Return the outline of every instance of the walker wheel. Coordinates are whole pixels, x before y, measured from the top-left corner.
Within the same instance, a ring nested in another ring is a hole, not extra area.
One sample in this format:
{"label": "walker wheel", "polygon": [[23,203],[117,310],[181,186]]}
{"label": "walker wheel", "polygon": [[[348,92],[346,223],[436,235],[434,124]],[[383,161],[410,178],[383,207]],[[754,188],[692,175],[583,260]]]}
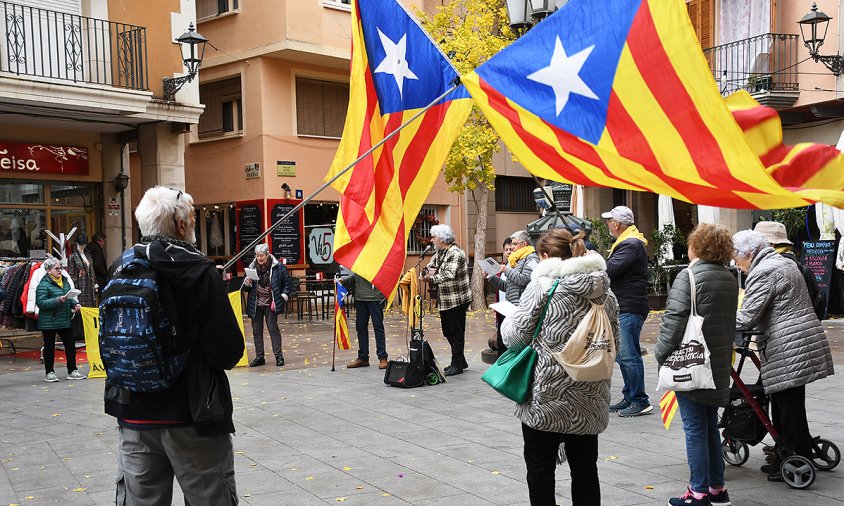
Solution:
{"label": "walker wheel", "polygon": [[799,455],[792,455],[783,460],[780,466],[780,473],[784,481],[791,487],[797,489],[806,489],[814,483],[816,475],[814,467],[809,459]]}
{"label": "walker wheel", "polygon": [[732,466],[742,466],[749,458],[749,449],[747,444],[743,442],[727,438],[725,438],[722,443],[722,453],[725,461]]}
{"label": "walker wheel", "polygon": [[431,385],[435,385],[439,383],[440,381],[438,374],[435,372],[430,372],[426,377],[426,384]]}
{"label": "walker wheel", "polygon": [[829,440],[823,439],[818,437],[813,440],[813,452],[814,456],[811,460],[814,465],[818,470],[827,471],[834,469],[840,462],[841,458],[841,454],[837,446]]}

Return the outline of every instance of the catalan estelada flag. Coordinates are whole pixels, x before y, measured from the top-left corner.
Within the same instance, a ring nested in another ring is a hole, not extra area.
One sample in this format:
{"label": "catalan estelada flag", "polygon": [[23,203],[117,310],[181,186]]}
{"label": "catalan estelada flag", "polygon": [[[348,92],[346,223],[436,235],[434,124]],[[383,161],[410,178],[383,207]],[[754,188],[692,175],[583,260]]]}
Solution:
{"label": "catalan estelada flag", "polygon": [[699,204],[732,208],[780,208],[807,205],[807,200],[784,188],[771,177],[749,146],[722,98],[697,41],[683,0],[572,0],[461,80],[507,146],[527,170],[543,178],[590,186],[601,186],[652,192]]}
{"label": "catalan estelada flag", "polygon": [[673,391],[667,391],[661,398],[659,404],[661,412],[661,418],[666,430],[668,430],[678,408],[676,393]]}
{"label": "catalan estelada flag", "polygon": [[[465,89],[461,86],[441,100],[332,184],[341,194],[334,243],[336,260],[367,280],[389,297],[395,290],[404,266],[407,237],[422,205],[430,192],[449,150],[471,110],[471,101]],[[457,83],[457,72],[420,26],[396,0],[352,0],[352,50],[349,106],[342,138],[326,180],[336,175],[363,154],[442,95]]]}
{"label": "catalan estelada flag", "polygon": [[838,207],[844,207],[844,165],[844,155],[833,146],[813,143],[802,143],[792,146],[783,144],[783,137],[780,117],[775,109],[758,104],[746,91],[742,90],[727,97],[726,102],[736,121],[744,133],[745,139],[749,146],[760,159],[768,172],[780,185],[804,197]]}
{"label": "catalan estelada flag", "polygon": [[336,279],[335,281],[335,337],[337,342],[337,346],[342,350],[347,350],[351,348],[347,322],[343,308],[345,299],[348,292]]}

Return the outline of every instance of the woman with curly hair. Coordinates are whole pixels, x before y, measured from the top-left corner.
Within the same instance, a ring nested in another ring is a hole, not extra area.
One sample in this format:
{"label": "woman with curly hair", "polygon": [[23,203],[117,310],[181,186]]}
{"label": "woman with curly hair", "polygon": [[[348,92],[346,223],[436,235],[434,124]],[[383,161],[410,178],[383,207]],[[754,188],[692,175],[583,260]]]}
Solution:
{"label": "woman with curly hair", "polygon": [[735,332],[738,286],[737,280],[725,266],[730,261],[733,251],[732,238],[725,226],[712,224],[699,224],[688,237],[689,267],[679,273],[670,291],[658,341],[653,354],[661,368],[669,355],[681,345],[691,309],[691,272],[694,279],[696,313],[704,318],[703,333],[710,355],[710,361],[715,388],[677,392],[677,401],[686,438],[687,457],[691,475],[689,488],[684,495],[669,500],[669,505],[726,505],[730,502],[724,483],[724,466],[718,424],[718,408],[728,405],[732,346]]}

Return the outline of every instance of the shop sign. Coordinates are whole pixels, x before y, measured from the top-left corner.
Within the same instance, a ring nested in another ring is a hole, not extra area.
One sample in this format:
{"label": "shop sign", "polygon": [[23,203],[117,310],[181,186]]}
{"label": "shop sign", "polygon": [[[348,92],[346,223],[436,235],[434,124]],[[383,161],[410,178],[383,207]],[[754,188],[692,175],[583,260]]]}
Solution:
{"label": "shop sign", "polygon": [[277,160],[277,176],[283,176],[296,177],[296,161]]}
{"label": "shop sign", "polygon": [[312,227],[308,240],[309,258],[311,264],[331,264],[334,260],[333,255],[334,229],[327,227]]}
{"label": "shop sign", "polygon": [[0,172],[34,174],[56,174],[89,175],[88,149],[82,147],[45,144],[34,144],[0,141]]}
{"label": "shop sign", "polygon": [[253,179],[260,178],[260,162],[256,162],[252,163],[245,164],[245,175],[246,179]]}
{"label": "shop sign", "polygon": [[116,197],[111,197],[108,206],[108,216],[119,216],[120,206]]}

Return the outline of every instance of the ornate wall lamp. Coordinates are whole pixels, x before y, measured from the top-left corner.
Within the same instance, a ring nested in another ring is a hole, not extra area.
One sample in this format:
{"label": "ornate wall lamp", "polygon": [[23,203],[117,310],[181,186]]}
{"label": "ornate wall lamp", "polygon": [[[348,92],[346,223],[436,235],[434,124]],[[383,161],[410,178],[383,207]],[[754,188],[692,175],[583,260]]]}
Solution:
{"label": "ornate wall lamp", "polygon": [[205,50],[208,40],[199,33],[195,31],[194,24],[191,22],[187,31],[176,39],[179,44],[180,55],[182,45],[187,44],[189,48],[189,57],[183,57],[183,62],[188,72],[185,76],[163,79],[163,94],[165,100],[174,100],[176,94],[184,84],[191,82],[196,77],[203,60]]}
{"label": "ornate wall lamp", "polygon": [[829,22],[832,18],[818,10],[816,3],[813,3],[811,10],[797,23],[800,25],[801,33],[804,43],[814,61],[823,63],[834,75],[840,76],[844,67],[844,58],[840,55],[819,55],[819,49],[824,43],[828,28]]}

